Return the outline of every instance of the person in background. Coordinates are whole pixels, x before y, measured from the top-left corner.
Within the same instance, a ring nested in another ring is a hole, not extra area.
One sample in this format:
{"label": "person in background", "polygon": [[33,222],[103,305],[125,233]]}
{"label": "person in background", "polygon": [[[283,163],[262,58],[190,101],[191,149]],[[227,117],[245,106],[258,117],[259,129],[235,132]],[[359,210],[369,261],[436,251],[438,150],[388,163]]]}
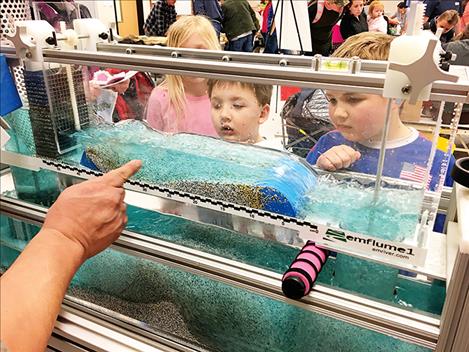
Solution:
{"label": "person in background", "polygon": [[[162,83],[153,90],[149,99],[146,112],[146,118],[149,125],[157,130],[167,132],[187,132],[211,136],[218,136],[213,126],[210,114],[210,102],[207,92],[207,79],[198,77],[171,75],[167,75]],[[203,16],[183,16],[168,29],[167,47],[179,48],[220,50],[219,41],[211,22]]]}
{"label": "person in background", "polygon": [[250,5],[247,0],[222,0],[222,10],[224,15],[223,26],[228,42],[224,50],[246,52],[252,52],[254,35],[260,28],[255,12]]}
{"label": "person in background", "polygon": [[463,32],[459,33],[452,41],[443,45],[443,49],[457,55],[455,60],[450,62],[451,64],[469,66],[469,23],[465,28]]}
{"label": "person in background", "polygon": [[[93,76],[93,80],[90,81],[90,99],[94,112],[108,122],[117,122],[128,119],[143,120],[145,116],[145,108],[151,93],[155,85],[150,76],[144,72],[136,72],[129,78],[120,80],[119,82],[106,87],[105,82],[107,80],[127,74],[127,70],[109,68],[103,71],[96,71]],[[109,95],[108,91],[115,92]],[[104,82],[100,83],[101,78]],[[104,88],[101,87],[104,83]]]}
{"label": "person in background", "polygon": [[397,34],[404,34],[406,31],[407,25],[407,21],[409,10],[410,9],[406,7],[405,2],[399,2],[397,6],[397,9],[395,13],[390,17],[389,22],[392,25],[399,26],[400,29]]}
{"label": "person in background", "polygon": [[453,38],[455,34],[454,28],[458,24],[459,18],[457,11],[453,10],[449,10],[444,12],[439,16],[424,24],[424,30],[431,30],[435,34],[438,28],[442,28],[443,32],[440,37],[440,41],[442,44],[450,42]]}
{"label": "person in background", "polygon": [[264,39],[265,47],[263,53],[269,54],[273,54],[278,52],[278,43],[277,36],[274,19],[274,13],[271,0],[268,0],[262,14],[262,20],[261,33]]}
{"label": "person in background", "polygon": [[378,0],[374,0],[370,5],[368,11],[368,27],[370,32],[380,32],[386,34],[388,30],[388,23],[384,17],[384,4]]}
{"label": "person in background", "polygon": [[242,82],[225,81],[209,79],[208,84],[208,92],[211,103],[211,112],[213,123],[219,137],[225,140],[240,143],[254,144],[278,149],[282,146],[273,140],[267,140],[260,134],[259,127],[268,119],[270,110],[270,102],[272,94],[272,85],[266,85]]}
{"label": "person in background", "polygon": [[[443,49],[452,53],[456,55],[456,59],[449,62],[453,65],[460,65],[469,66],[469,23],[463,31],[456,36],[451,42],[442,45]],[[454,107],[455,103],[451,103],[447,102],[444,107],[443,119],[443,123],[450,123],[453,117]],[[469,104],[463,104],[462,110],[459,123],[462,124],[469,124]]]}
{"label": "person in background", "polygon": [[[329,116],[336,130],[323,135],[307,156],[306,161],[324,170],[333,171],[344,169],[369,174],[376,174],[377,170],[382,135],[385,122],[387,99],[379,95],[327,90],[326,95],[329,101]],[[415,128],[405,126],[400,119],[400,104],[393,102],[391,108],[390,124],[386,148],[383,176],[412,181],[423,182],[432,146],[432,142],[421,136]],[[388,60],[390,45],[394,37],[386,34],[373,32],[364,32],[348,38],[334,53],[333,57],[350,58],[356,56],[366,60]],[[444,154],[441,150],[437,150],[432,164],[428,186],[429,190],[435,190],[438,185],[441,168],[444,161]],[[452,180],[448,172],[444,185],[451,186]],[[455,159],[451,155],[447,168],[451,170]]]}
{"label": "person in background", "polygon": [[175,6],[176,0],[157,0],[152,9],[144,24],[144,29],[145,35],[150,36],[166,36],[168,29],[176,20],[177,12],[176,14]]}
{"label": "person in background", "polygon": [[[147,73],[143,72],[137,72],[133,77],[119,84],[112,88],[118,94],[115,107],[112,118],[114,122],[129,119],[143,120],[145,115],[144,114],[147,103],[151,93],[155,85]],[[110,68],[106,70],[106,71],[113,75],[120,73],[123,70]]]}
{"label": "person in background", "polygon": [[89,258],[102,251],[118,238],[127,221],[123,184],[140,169],[142,162],[135,160],[102,176],[67,188],[58,198],[47,214],[41,230],[30,242],[8,270],[0,278],[1,301],[0,310],[0,339],[3,351],[44,351],[46,347],[60,309],[61,303],[71,279],[80,266]]}
{"label": "person in background", "polygon": [[459,25],[459,29],[458,33],[464,32],[465,29],[468,24],[469,26],[469,0],[463,0],[461,4],[461,13]]}
{"label": "person in background", "polygon": [[359,33],[368,31],[368,26],[367,17],[364,11],[364,0],[352,0],[345,8],[343,17],[340,24],[340,32],[344,40],[351,36]]}
{"label": "person in background", "polygon": [[313,0],[308,3],[308,10],[310,25],[312,49],[312,55],[319,54],[325,56],[330,55],[332,48],[332,31],[335,24],[341,19],[344,7],[349,3],[349,0]]}
{"label": "person in background", "polygon": [[426,6],[424,17],[424,23],[428,22],[435,18],[439,16],[444,12],[448,10],[452,10],[459,11],[460,9],[461,0],[425,0],[423,1]]}
{"label": "person in background", "polygon": [[219,37],[222,30],[223,14],[221,7],[218,0],[193,0],[193,15],[201,15],[205,16],[210,19],[213,25],[218,37]]}
{"label": "person in background", "polygon": [[53,1],[39,0],[34,0],[29,3],[34,4],[34,6],[31,11],[32,17],[34,18],[35,14],[33,10],[35,6],[39,13],[40,19],[46,21],[53,26],[56,31],[60,31],[60,22],[64,21],[67,29],[73,29],[73,20],[80,18],[92,18],[91,13],[85,5],[79,4],[72,0],[57,0]]}

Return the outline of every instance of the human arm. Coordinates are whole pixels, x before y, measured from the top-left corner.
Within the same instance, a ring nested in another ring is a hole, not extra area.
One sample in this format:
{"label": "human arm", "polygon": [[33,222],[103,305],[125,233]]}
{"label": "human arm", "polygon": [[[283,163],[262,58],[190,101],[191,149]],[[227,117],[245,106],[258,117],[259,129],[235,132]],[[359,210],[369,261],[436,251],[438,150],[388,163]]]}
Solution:
{"label": "human arm", "polygon": [[311,26],[313,20],[315,19],[318,7],[317,2],[318,1],[313,0],[308,3],[308,15],[310,23]]}
{"label": "human arm", "polygon": [[123,183],[130,177],[137,172],[141,165],[141,161],[133,161],[98,178],[84,182],[66,189],[49,210],[41,230],[31,241],[13,264],[0,279],[1,300],[0,315],[0,339],[10,351],[44,351],[58,314],[63,297],[73,276],[81,264],[88,258],[98,253],[107,247],[119,236],[127,221],[125,210]]}
{"label": "human arm", "polygon": [[344,16],[341,21],[340,26],[340,31],[341,35],[344,40],[353,35],[355,33],[352,33],[352,26],[350,18],[350,16]]}
{"label": "human arm", "polygon": [[118,94],[122,94],[129,88],[130,80],[129,78],[118,83],[111,87],[111,90],[118,93]]}
{"label": "human arm", "polygon": [[349,146],[345,145],[339,145],[331,148],[320,155],[317,160],[316,165],[320,168],[327,171],[336,171],[342,169],[347,168],[361,157],[360,152],[357,151]]}
{"label": "human arm", "polygon": [[398,19],[394,17],[390,17],[392,18],[388,18],[388,20],[389,24],[394,25],[396,25],[400,23]]}
{"label": "human arm", "polygon": [[247,5],[249,9],[250,15],[256,30],[256,32],[259,31],[260,27],[259,22],[257,18],[256,14],[249,3],[247,3]]}
{"label": "human arm", "polygon": [[461,32],[464,31],[466,25],[469,25],[469,1],[464,8],[464,10],[461,16],[460,17],[460,30]]}

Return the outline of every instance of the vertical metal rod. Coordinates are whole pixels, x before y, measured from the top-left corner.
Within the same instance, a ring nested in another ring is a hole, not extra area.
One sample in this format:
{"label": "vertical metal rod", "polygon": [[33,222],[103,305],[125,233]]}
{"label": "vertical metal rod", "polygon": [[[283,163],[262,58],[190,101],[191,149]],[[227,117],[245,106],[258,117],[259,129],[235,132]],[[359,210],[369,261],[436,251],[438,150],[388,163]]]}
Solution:
{"label": "vertical metal rod", "polygon": [[[118,5],[116,1],[117,0],[113,0],[114,10],[115,24],[116,34],[119,34],[118,19],[117,7]],[[119,5],[120,7],[120,2]]]}
{"label": "vertical metal rod", "polygon": [[385,147],[386,147],[387,138],[389,130],[391,119],[391,111],[392,99],[388,99],[386,111],[386,116],[384,129],[383,131],[379,157],[377,170],[375,187],[374,192],[373,199],[373,203],[376,203],[378,199],[381,186],[381,181],[384,164],[384,160],[386,151]]}
{"label": "vertical metal rod", "polygon": [[453,117],[450,124],[450,131],[448,141],[448,147],[443,159],[440,170],[440,175],[442,176],[439,181],[436,191],[440,193],[446,177],[446,174],[452,170],[448,170],[449,163],[452,156],[452,150],[455,140],[458,128],[459,121],[462,113],[463,103],[455,103],[453,111]]}
{"label": "vertical metal rod", "polygon": [[76,93],[74,85],[74,82],[71,65],[66,65],[66,67],[67,81],[70,94],[70,100],[72,108],[73,117],[74,125],[76,131],[80,131],[81,129],[80,118],[78,110],[78,106],[76,98]]}
{"label": "vertical metal rod", "polygon": [[300,46],[300,54],[303,55],[304,53],[303,44],[302,46],[302,41],[299,29],[298,24],[294,7],[293,2],[293,0],[290,0],[290,3],[293,15],[295,25]]}
{"label": "vertical metal rod", "polygon": [[284,1],[282,0],[278,0],[281,1],[281,15],[280,20],[279,37],[279,42],[278,49],[280,50],[282,49],[282,45],[283,29],[283,23],[284,5]]}

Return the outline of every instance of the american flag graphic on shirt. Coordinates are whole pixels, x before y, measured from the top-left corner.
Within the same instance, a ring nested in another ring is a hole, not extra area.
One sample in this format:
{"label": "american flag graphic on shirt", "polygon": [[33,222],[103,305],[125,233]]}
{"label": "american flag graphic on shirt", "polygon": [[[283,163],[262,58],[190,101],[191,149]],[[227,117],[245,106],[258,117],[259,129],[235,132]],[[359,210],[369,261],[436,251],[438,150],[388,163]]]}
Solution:
{"label": "american flag graphic on shirt", "polygon": [[[426,176],[427,171],[426,168],[421,166],[412,164],[404,161],[399,178],[401,179],[419,182],[423,182]],[[431,179],[431,175],[429,175],[429,179],[427,181],[427,188],[430,183]]]}

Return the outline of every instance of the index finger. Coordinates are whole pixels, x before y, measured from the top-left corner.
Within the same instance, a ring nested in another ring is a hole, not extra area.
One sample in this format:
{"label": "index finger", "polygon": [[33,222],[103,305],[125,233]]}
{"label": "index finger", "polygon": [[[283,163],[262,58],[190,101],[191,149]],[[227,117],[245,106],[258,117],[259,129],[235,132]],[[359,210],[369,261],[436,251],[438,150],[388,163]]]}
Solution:
{"label": "index finger", "polygon": [[109,184],[114,187],[122,187],[123,183],[125,182],[132,176],[141,168],[142,164],[141,160],[133,160],[116,169],[112,170],[105,174],[100,178],[101,181]]}

